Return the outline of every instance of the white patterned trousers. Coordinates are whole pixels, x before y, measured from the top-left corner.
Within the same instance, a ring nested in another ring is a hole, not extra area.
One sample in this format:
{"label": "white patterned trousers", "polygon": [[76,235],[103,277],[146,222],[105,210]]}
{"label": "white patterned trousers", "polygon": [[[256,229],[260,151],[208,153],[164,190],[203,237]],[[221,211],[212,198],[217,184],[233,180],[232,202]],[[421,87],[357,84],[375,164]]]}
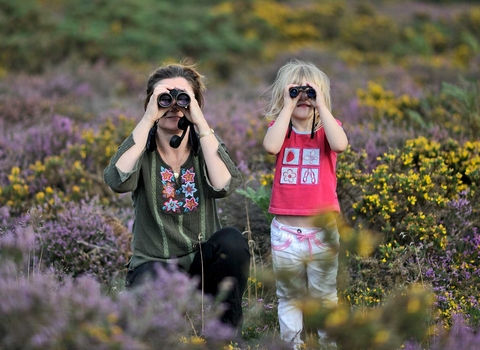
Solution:
{"label": "white patterned trousers", "polygon": [[[280,335],[283,340],[298,345],[303,343],[300,336],[303,328],[303,314],[297,303],[306,296],[319,299],[324,307],[332,307],[338,305],[337,285],[339,235],[335,219],[325,229],[315,228],[302,228],[285,225],[273,219],[271,226],[271,240],[273,267],[276,280],[276,286],[278,301],[278,313],[280,328]],[[325,333],[319,330],[320,341],[325,337]]]}

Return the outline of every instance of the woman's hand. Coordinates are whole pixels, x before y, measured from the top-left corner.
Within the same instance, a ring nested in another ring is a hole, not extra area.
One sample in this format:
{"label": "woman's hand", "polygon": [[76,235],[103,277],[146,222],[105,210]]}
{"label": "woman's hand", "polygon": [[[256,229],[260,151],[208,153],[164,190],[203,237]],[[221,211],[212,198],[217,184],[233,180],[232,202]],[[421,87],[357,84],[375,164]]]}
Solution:
{"label": "woman's hand", "polygon": [[166,113],[170,109],[175,105],[172,104],[171,106],[163,108],[158,105],[158,96],[164,93],[170,93],[170,89],[171,90],[176,88],[174,86],[164,85],[157,85],[154,89],[153,93],[150,97],[144,116],[144,118],[152,124],[152,125]]}
{"label": "woman's hand", "polygon": [[193,91],[186,91],[190,98],[190,104],[186,107],[176,107],[183,112],[187,119],[197,127],[203,124],[206,124],[206,121],[203,112],[200,107],[198,102],[195,97]]}

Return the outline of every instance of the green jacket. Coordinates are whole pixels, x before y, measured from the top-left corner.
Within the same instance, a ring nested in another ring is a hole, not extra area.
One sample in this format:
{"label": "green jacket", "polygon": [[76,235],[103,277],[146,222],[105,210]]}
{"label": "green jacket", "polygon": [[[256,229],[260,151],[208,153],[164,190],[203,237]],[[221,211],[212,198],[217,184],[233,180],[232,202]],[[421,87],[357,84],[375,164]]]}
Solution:
{"label": "green jacket", "polygon": [[129,270],[133,270],[142,264],[149,261],[176,262],[187,271],[198,248],[198,242],[206,240],[221,227],[217,211],[216,199],[226,197],[235,191],[242,183],[242,177],[229,155],[224,143],[215,135],[219,141],[218,153],[226,165],[232,177],[230,183],[222,189],[214,188],[209,181],[203,154],[200,147],[197,157],[191,152],[181,171],[177,181],[168,165],[163,161],[158,152],[143,152],[132,172],[124,173],[116,167],[116,162],[122,154],[136,143],[131,134],[120,146],[104,171],[104,180],[112,190],[119,193],[132,192],[135,220],[133,227],[132,257],[127,265]]}

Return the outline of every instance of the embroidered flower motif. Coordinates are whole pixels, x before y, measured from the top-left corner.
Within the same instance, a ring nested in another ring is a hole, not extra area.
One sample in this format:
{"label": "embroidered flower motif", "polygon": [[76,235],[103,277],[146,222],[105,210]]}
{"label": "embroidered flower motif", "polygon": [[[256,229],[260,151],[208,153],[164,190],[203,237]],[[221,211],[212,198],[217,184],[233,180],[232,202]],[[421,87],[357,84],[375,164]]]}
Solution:
{"label": "embroidered flower motif", "polygon": [[182,191],[185,195],[185,197],[193,197],[194,193],[198,191],[197,190],[195,187],[195,183],[187,183],[182,185]]}
{"label": "embroidered flower motif", "polygon": [[295,183],[296,179],[296,173],[291,169],[289,169],[283,173],[283,181],[289,183]]}
{"label": "embroidered flower motif", "polygon": [[174,183],[170,182],[164,184],[163,191],[162,191],[164,199],[165,198],[174,198],[175,196],[175,188]]}
{"label": "embroidered flower motif", "polygon": [[190,169],[185,170],[182,176],[183,181],[187,183],[190,182],[194,182],[195,176],[195,172],[191,171],[194,169],[192,168]]}
{"label": "embroidered flower motif", "polygon": [[162,191],[162,197],[167,199],[163,204],[162,209],[163,211],[175,213],[187,212],[196,210],[199,205],[198,198],[193,197],[197,191],[196,185],[194,181],[195,175],[194,168],[186,169],[182,168],[180,180],[181,182],[181,188],[176,180],[173,172],[171,169],[161,166],[160,174],[162,178],[161,182],[163,186]]}
{"label": "embroidered flower motif", "polygon": [[183,204],[183,202],[170,198],[168,201],[164,202],[164,205],[162,209],[168,212],[170,211],[173,212],[180,212],[180,208]]}
{"label": "embroidered flower motif", "polygon": [[185,202],[184,209],[185,212],[189,211],[193,211],[197,208],[198,204],[197,199],[195,198],[187,198]]}
{"label": "embroidered flower motif", "polygon": [[174,176],[173,172],[169,169],[167,169],[162,166],[161,168],[161,172],[160,173],[162,177],[162,182],[167,181],[174,181]]}

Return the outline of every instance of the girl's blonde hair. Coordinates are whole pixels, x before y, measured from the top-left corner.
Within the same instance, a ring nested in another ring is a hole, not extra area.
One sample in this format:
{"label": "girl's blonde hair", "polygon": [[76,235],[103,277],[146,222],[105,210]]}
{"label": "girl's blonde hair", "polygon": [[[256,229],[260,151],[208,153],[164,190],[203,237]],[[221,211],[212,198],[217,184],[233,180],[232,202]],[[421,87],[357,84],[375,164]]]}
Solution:
{"label": "girl's blonde hair", "polygon": [[[330,86],[330,81],[326,74],[311,62],[293,59],[280,68],[274,82],[269,88],[270,93],[265,115],[267,119],[274,120],[278,117],[284,105],[284,90],[287,85],[292,84],[302,84],[303,80],[305,80],[313,83],[320,88],[324,95],[326,107],[331,111]],[[315,111],[316,129],[320,126],[320,118],[318,118],[318,111]]]}

